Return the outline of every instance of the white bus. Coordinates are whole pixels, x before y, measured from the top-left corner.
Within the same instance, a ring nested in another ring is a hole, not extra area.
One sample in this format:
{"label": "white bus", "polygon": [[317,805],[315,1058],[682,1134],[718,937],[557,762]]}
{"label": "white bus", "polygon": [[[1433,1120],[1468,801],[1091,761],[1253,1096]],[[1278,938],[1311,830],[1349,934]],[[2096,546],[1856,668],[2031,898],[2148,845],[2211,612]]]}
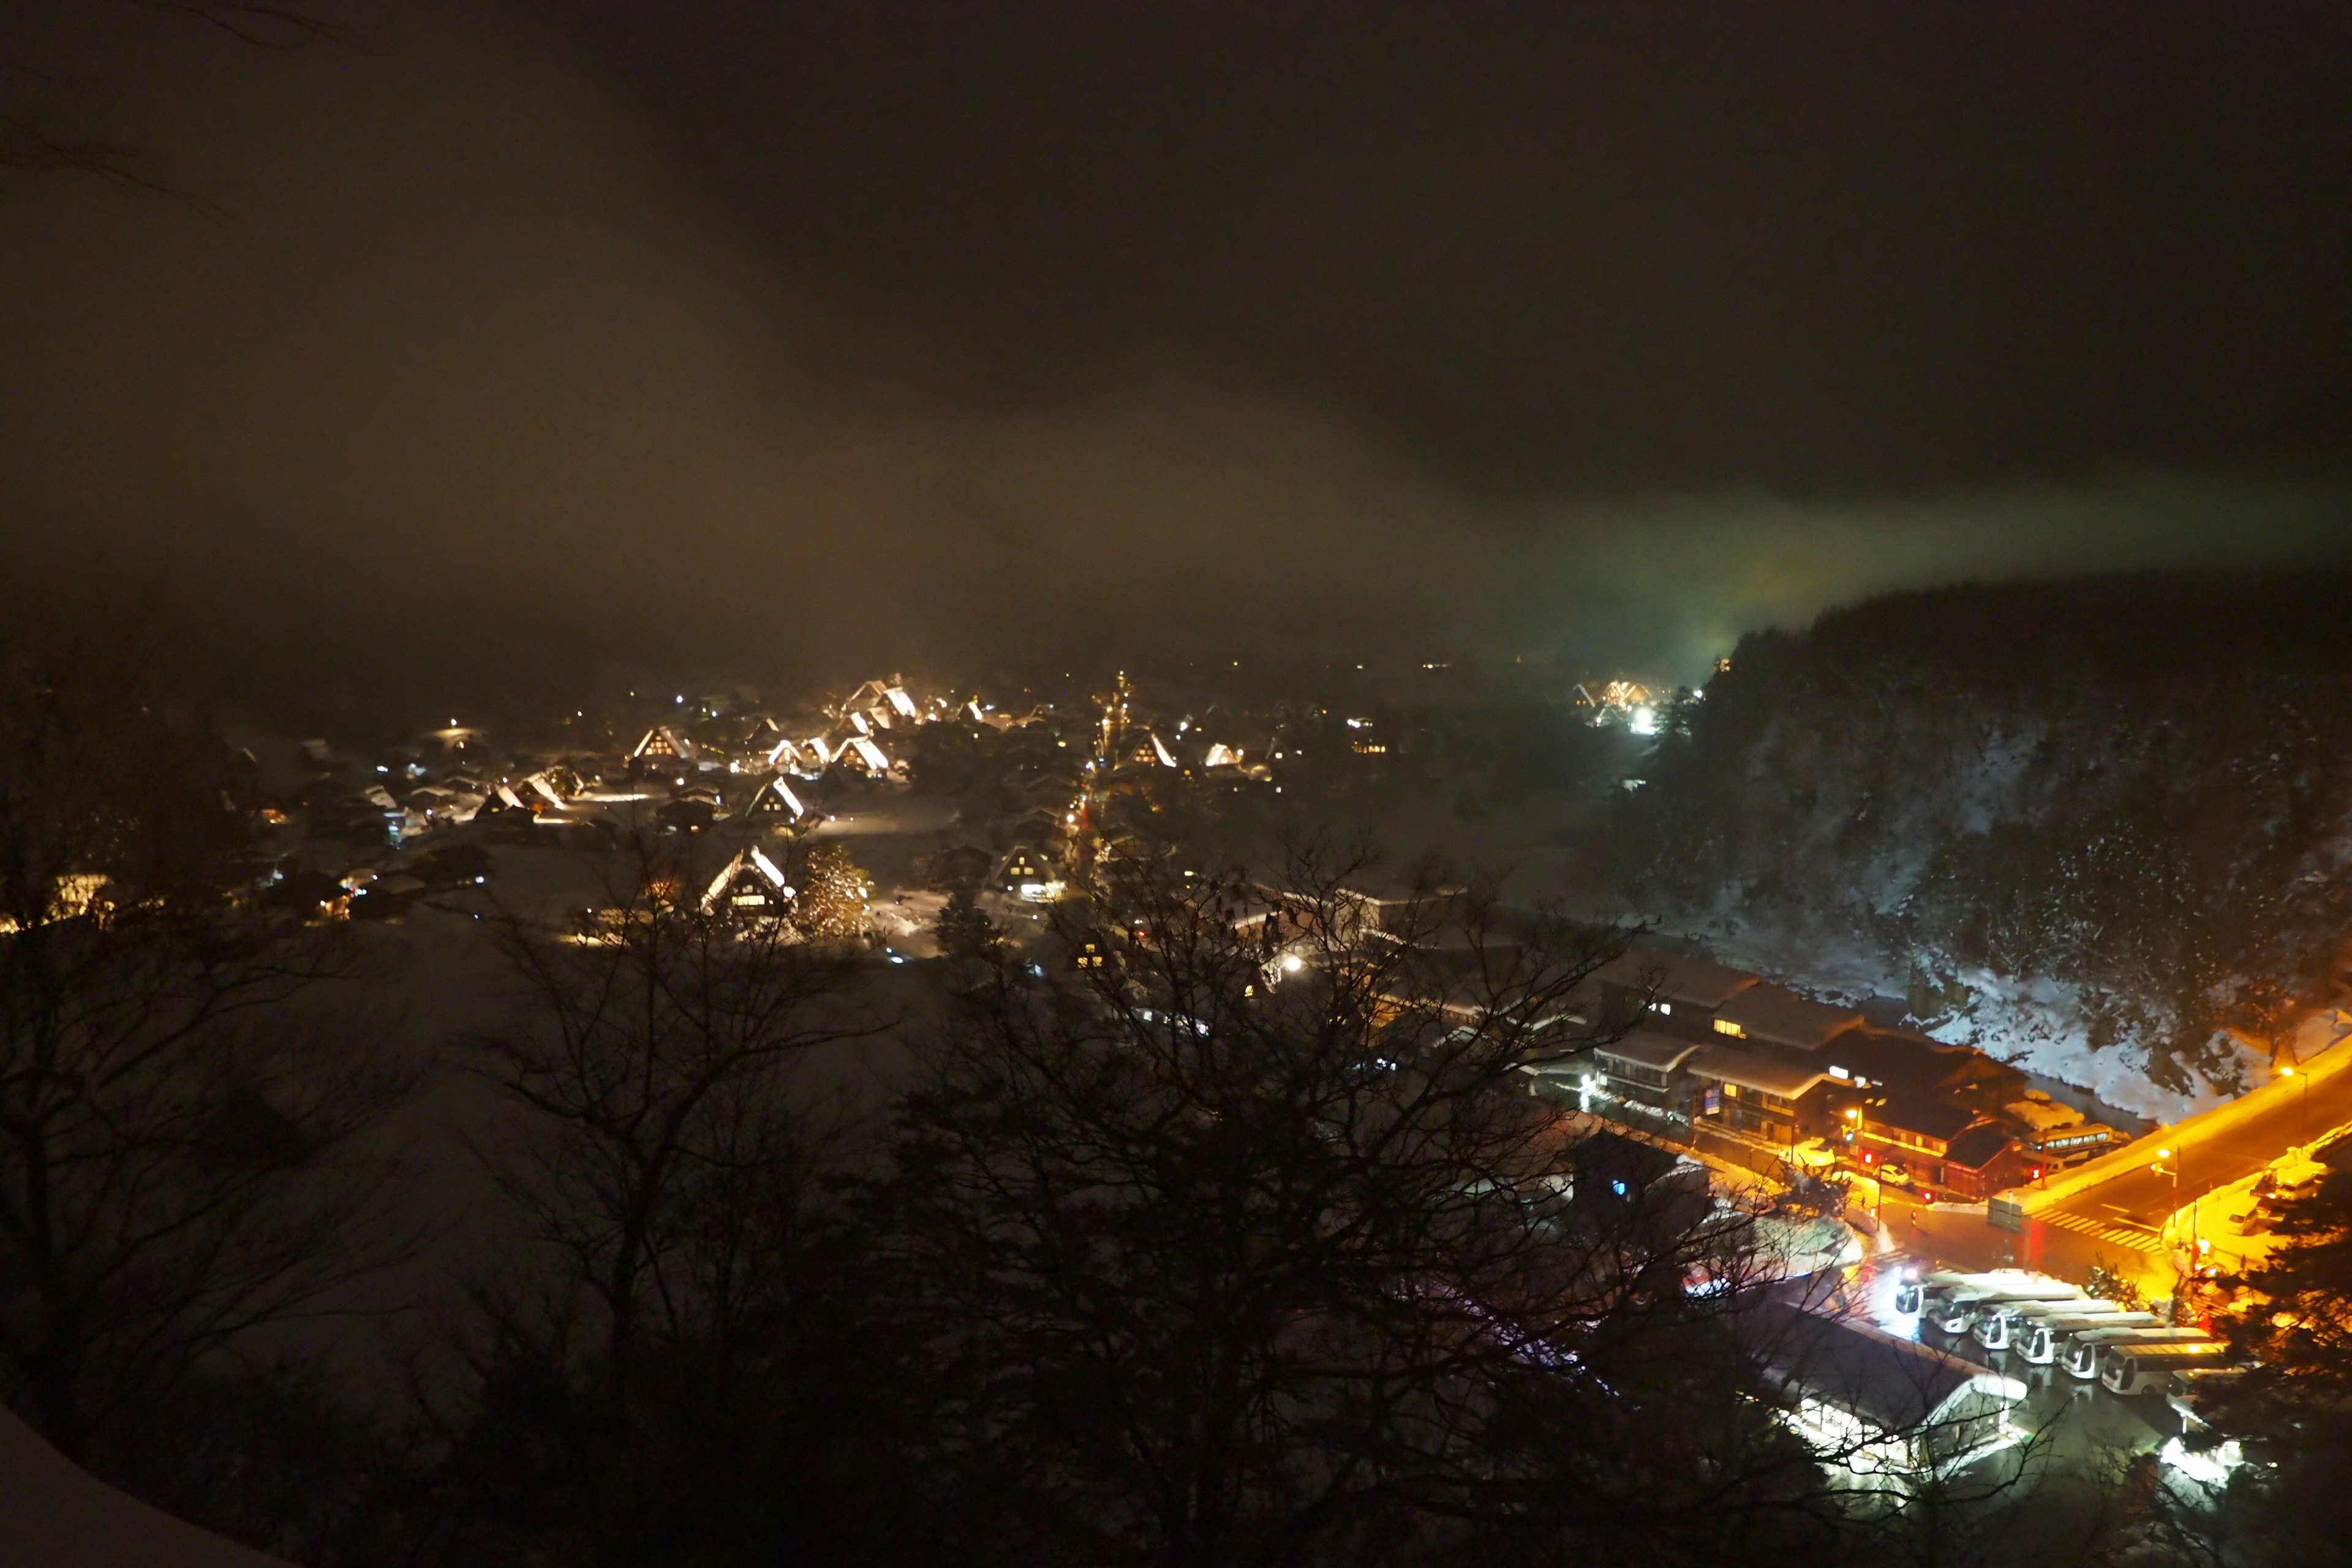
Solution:
{"label": "white bus", "polygon": [[[2071,1306],[2063,1304],[2054,1310],[2021,1314],[2015,1329],[2015,1348],[2028,1364],[2045,1365],[2053,1363],[2060,1345],[2074,1334],[2095,1331],[2156,1328],[2165,1326],[2155,1314],[2143,1311],[2125,1311],[2109,1303],[2093,1300]],[[2095,1307],[2111,1309],[2096,1311],[2086,1310]]]}
{"label": "white bus", "polygon": [[2228,1365],[2234,1354],[2226,1344],[2208,1339],[2161,1343],[2129,1343],[2110,1347],[2101,1381],[2105,1389],[2121,1395],[2135,1395],[2150,1390],[2169,1390],[2175,1372]]}
{"label": "white bus", "polygon": [[2105,1327],[2069,1334],[2063,1350],[2065,1370],[2075,1379],[2089,1381],[2098,1377],[2102,1352],[2120,1347],[2173,1342],[2205,1342],[2210,1338],[2200,1330],[2157,1325],[2147,1327]]}
{"label": "white bus", "polygon": [[1947,1270],[1930,1272],[1923,1278],[1916,1270],[1906,1271],[1897,1285],[1893,1303],[1895,1313],[1906,1316],[1917,1316],[1939,1304],[1954,1291],[1980,1280],[1989,1279],[1990,1276]]}
{"label": "white bus", "polygon": [[1997,1306],[2027,1301],[2061,1301],[2080,1298],[2079,1289],[2061,1281],[2019,1272],[1994,1277],[1986,1283],[1955,1290],[1937,1310],[1934,1320],[1944,1332],[1956,1335],[1969,1330],[1980,1315]]}
{"label": "white bus", "polygon": [[2078,1311],[2089,1300],[2074,1288],[2007,1291],[1979,1301],[1974,1315],[1973,1334],[1979,1343],[1990,1352],[2005,1351],[2011,1347],[2013,1328],[2023,1315],[2039,1309],[2063,1309]]}

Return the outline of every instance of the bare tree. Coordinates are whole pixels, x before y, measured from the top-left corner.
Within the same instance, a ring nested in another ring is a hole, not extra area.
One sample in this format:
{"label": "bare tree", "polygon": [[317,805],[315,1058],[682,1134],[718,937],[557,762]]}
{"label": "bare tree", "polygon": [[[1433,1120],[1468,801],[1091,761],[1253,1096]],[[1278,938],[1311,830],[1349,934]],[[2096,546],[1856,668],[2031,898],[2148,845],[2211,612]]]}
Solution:
{"label": "bare tree", "polygon": [[502,944],[530,1005],[520,1026],[470,1041],[470,1062],[522,1111],[513,1140],[479,1151],[534,1237],[564,1257],[572,1283],[591,1295],[601,1313],[602,1362],[613,1395],[625,1399],[645,1332],[688,1333],[690,1318],[725,1317],[739,1279],[732,1247],[716,1264],[706,1244],[727,1216],[709,1198],[744,1172],[772,1173],[802,1156],[780,1080],[790,1062],[814,1047],[874,1032],[877,1024],[850,1011],[842,995],[851,960],[838,950],[805,940],[783,910],[755,919],[706,900],[699,877],[688,862],[641,839],[627,860],[632,874],[583,929],[559,933],[510,915],[502,921]]}
{"label": "bare tree", "polygon": [[[1624,939],[1439,891],[1375,908],[1349,889],[1362,863],[1306,855],[1271,887],[1129,862],[1111,868],[1101,896],[1056,920],[1063,973],[1044,984],[1011,961],[972,995],[940,1080],[906,1108],[898,1194],[915,1266],[931,1278],[940,1374],[977,1495],[1013,1494],[1023,1520],[1093,1560],[1204,1564],[1370,1560],[1412,1538],[1423,1553],[1485,1539],[1528,1551],[1566,1532],[1718,1542],[1815,1487],[1811,1453],[1774,1422],[1769,1403],[1736,1397],[1755,1358],[1723,1329],[1749,1289],[1741,1230],[1685,1185],[1644,1193],[1579,1164],[1594,1157],[1527,1088],[1523,1066],[1594,1045],[1581,988]],[[1685,1288],[1696,1269],[1717,1287],[1704,1299]]]}
{"label": "bare tree", "polygon": [[792,1094],[792,1066],[812,1049],[874,1034],[880,1023],[846,995],[855,952],[804,938],[782,900],[746,909],[710,891],[687,855],[639,839],[604,907],[567,932],[508,917],[500,931],[526,1008],[512,1027],[467,1041],[470,1067],[499,1089],[514,1114],[505,1131],[478,1140],[478,1152],[510,1204],[520,1233],[473,1288],[467,1341],[479,1399],[457,1422],[446,1487],[473,1536],[585,1560],[625,1559],[655,1546],[673,1563],[753,1558],[833,1509],[825,1489],[855,1493],[861,1479],[842,1468],[854,1423],[845,1409],[830,1409],[832,1444],[814,1409],[856,1398],[841,1385],[874,1353],[847,1320],[859,1243],[823,1192],[837,1129]]}
{"label": "bare tree", "polygon": [[71,1457],[115,1468],[192,1376],[276,1324],[351,1304],[349,1287],[404,1257],[415,1238],[396,1220],[397,1167],[362,1141],[405,1089],[409,1075],[376,1041],[294,1001],[328,972],[319,943],[240,906],[230,891],[242,829],[222,797],[221,748],[195,727],[171,721],[140,655],[91,642],[0,667],[0,1368],[7,1398]]}
{"label": "bare tree", "polygon": [[[152,191],[163,188],[134,150],[108,131],[93,128],[84,84],[60,57],[69,53],[58,38],[69,16],[87,22],[89,8],[68,6],[55,0],[0,0],[0,172],[72,171]],[[337,28],[322,7],[266,0],[119,0],[116,9],[127,16],[142,13],[192,21],[254,47],[274,50],[293,50],[335,36]]]}

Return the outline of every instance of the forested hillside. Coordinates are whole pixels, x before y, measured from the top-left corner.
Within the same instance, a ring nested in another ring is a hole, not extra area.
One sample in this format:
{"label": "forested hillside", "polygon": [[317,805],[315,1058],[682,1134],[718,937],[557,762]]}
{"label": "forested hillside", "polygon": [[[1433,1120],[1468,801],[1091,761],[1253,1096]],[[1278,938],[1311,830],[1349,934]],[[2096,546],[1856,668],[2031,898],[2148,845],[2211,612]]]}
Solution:
{"label": "forested hillside", "polygon": [[1889,595],[1827,615],[1805,632],[1751,635],[1697,700],[1682,709],[1622,807],[1615,844],[1629,893],[1640,907],[1753,960],[1826,988],[1903,994],[1923,1023],[2162,1115],[2267,1070],[2271,1039],[2303,1005],[2328,1002],[2339,988],[2352,867],[2352,577],[2321,574],[2289,578],[2153,575],[1956,587]]}

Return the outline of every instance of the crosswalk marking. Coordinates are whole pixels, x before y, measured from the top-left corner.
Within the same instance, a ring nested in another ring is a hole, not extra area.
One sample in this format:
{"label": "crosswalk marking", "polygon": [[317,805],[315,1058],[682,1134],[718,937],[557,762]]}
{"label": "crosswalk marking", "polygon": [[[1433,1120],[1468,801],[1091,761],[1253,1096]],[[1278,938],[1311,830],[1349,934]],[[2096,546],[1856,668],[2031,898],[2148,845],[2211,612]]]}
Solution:
{"label": "crosswalk marking", "polygon": [[2158,1254],[2162,1249],[2159,1239],[2143,1230],[2134,1230],[2108,1224],[2064,1210],[2051,1209],[2033,1215],[2036,1219],[2119,1246],[2150,1255]]}

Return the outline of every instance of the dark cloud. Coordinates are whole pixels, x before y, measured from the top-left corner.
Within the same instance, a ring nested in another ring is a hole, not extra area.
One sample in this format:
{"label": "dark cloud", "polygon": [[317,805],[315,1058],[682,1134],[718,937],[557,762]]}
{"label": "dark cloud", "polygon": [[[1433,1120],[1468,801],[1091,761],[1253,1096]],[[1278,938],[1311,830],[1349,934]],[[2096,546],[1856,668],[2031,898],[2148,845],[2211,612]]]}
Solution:
{"label": "dark cloud", "polygon": [[[2194,217],[2234,180],[2342,178],[2293,135],[2315,110],[2288,92],[2261,138],[2303,162],[2252,162],[2231,78],[2163,128],[2126,126],[2045,168],[2057,68],[1975,48],[1864,85],[1835,34],[1791,35],[1844,96],[1751,80],[1720,37],[1673,50],[1589,19],[1548,45],[1459,37],[1430,22],[1102,20],[963,8],[782,12],[693,4],[549,13],[429,6],[359,13],[344,44],[283,56],[193,33],[110,27],[86,40],[96,97],[181,197],[20,177],[0,212],[13,327],[0,379],[0,468],[18,587],[149,585],[227,649],[273,649],[269,680],[368,678],[433,693],[470,680],[581,679],[610,658],[769,672],[1039,652],[1291,645],[1390,652],[1471,641],[1695,667],[1741,629],[1883,585],[1999,572],[2315,560],[2345,543],[2324,392],[2343,301],[2309,285],[2329,222],[2282,195],[2254,237],[2173,238],[2094,302],[2090,273],[2156,232],[2148,206],[2116,230],[2069,225],[2066,205],[2177,142],[2210,175],[2174,204]],[[1994,145],[2033,177],[2022,197],[1990,184]],[[2027,266],[2035,248],[2093,231],[2104,248]],[[2129,89],[2158,97],[2181,86],[2182,58]],[[2029,208],[2039,228],[1961,242]],[[2092,71],[2085,92],[2119,110],[2123,88]],[[2209,121],[2240,140],[2193,146]]]}

